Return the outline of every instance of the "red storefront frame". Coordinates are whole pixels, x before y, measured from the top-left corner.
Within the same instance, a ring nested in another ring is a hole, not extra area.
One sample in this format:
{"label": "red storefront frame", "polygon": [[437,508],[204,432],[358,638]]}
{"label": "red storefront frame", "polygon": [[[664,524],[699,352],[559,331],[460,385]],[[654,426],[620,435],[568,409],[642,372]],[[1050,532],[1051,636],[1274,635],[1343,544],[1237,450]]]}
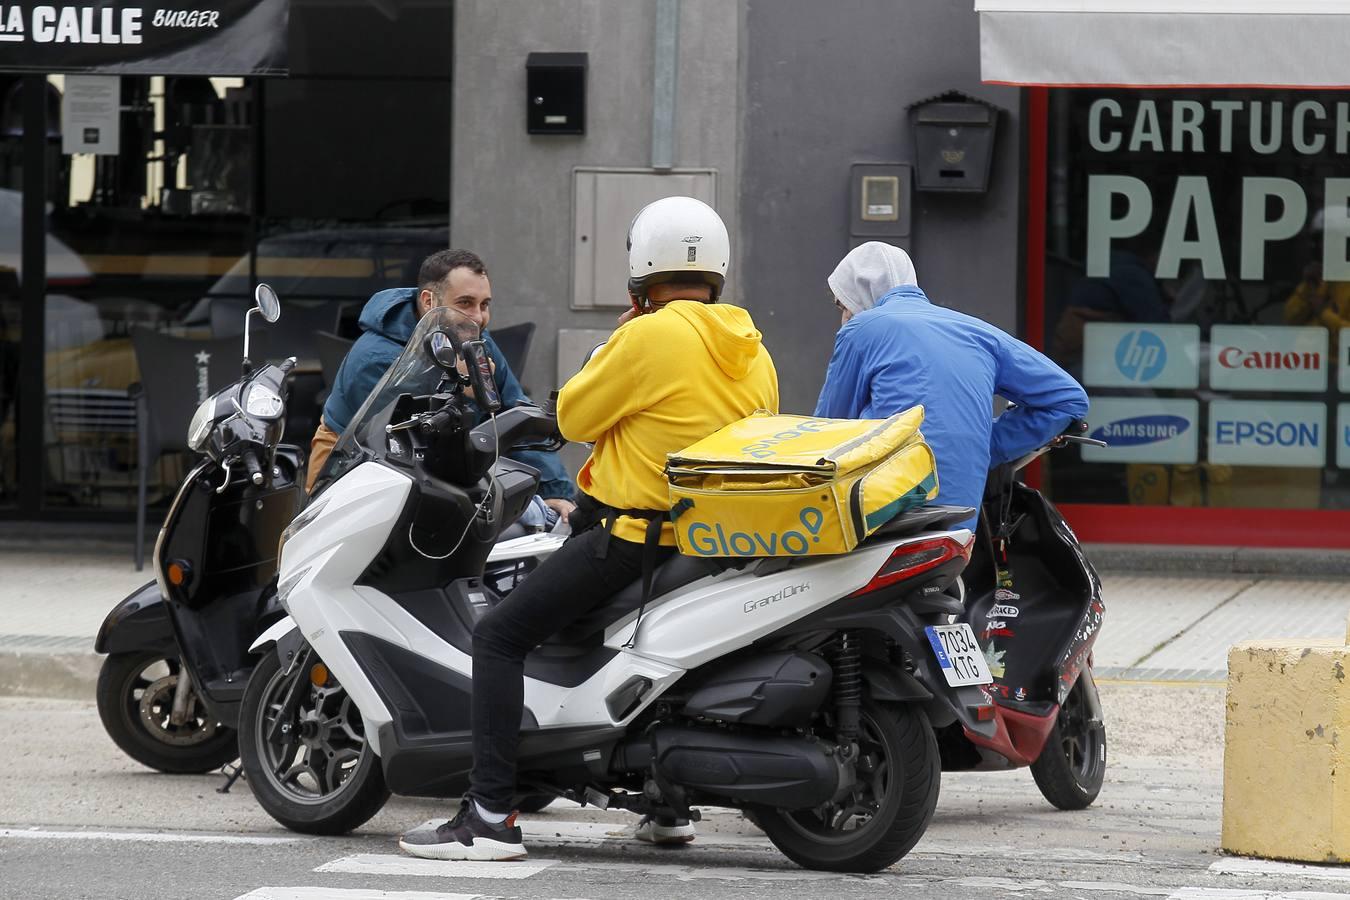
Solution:
{"label": "red storefront frame", "polygon": [[[1350,549],[1350,511],[1114,505],[1065,503],[1057,505],[1082,541],[1145,544]],[[1044,339],[1049,88],[1028,87],[1028,143],[1025,335],[1031,345],[1043,350]]]}

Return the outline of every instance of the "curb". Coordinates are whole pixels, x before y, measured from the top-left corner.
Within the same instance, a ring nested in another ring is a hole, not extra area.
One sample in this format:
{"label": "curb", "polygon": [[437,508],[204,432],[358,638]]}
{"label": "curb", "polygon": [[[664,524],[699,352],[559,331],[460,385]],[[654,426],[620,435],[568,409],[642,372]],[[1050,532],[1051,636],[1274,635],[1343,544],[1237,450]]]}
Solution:
{"label": "curb", "polygon": [[[104,657],[89,650],[81,651],[47,652],[35,648],[30,650],[0,649],[0,696],[36,697],[51,699],[69,699],[91,701],[95,698],[97,681]],[[92,638],[86,644],[92,649]]]}
{"label": "curb", "polygon": [[1118,574],[1274,575],[1285,576],[1336,577],[1350,576],[1350,551],[1293,548],[1203,547],[1159,545],[1108,544],[1084,544],[1084,553],[1098,570]]}

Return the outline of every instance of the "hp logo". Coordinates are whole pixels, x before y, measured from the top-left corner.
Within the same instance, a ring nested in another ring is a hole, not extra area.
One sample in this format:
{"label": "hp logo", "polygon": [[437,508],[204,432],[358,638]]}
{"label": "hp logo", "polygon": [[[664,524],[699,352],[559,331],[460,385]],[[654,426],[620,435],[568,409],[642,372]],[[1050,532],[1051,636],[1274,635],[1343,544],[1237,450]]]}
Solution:
{"label": "hp logo", "polygon": [[1167,356],[1165,344],[1154,332],[1139,329],[1128,332],[1118,343],[1115,353],[1115,361],[1119,372],[1129,380],[1140,383],[1149,382],[1158,376],[1166,366]]}

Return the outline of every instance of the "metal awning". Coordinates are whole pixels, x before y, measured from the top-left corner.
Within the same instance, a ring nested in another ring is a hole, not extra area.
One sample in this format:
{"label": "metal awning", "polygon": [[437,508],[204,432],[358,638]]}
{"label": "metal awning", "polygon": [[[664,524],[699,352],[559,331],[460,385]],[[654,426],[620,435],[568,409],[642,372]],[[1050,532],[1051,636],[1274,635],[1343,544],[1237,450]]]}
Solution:
{"label": "metal awning", "polygon": [[986,82],[1025,85],[1080,86],[1169,86],[1350,87],[1350,0],[974,0],[980,23],[982,79]]}

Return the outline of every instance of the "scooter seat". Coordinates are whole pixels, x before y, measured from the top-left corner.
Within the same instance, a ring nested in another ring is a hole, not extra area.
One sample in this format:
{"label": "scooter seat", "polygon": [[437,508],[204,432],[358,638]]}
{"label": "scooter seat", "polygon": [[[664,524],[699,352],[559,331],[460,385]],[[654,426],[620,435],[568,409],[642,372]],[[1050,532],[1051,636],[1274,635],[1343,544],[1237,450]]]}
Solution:
{"label": "scooter seat", "polygon": [[[557,645],[581,646],[596,642],[605,628],[637,610],[642,603],[642,582],[640,578],[554,635],[544,646]],[[705,577],[717,574],[725,568],[722,560],[675,554],[654,571],[652,587],[652,601]]]}
{"label": "scooter seat", "polygon": [[963,522],[976,516],[978,511],[974,508],[942,505],[925,505],[899,514],[879,528],[869,537],[869,541],[885,540],[908,536],[922,531],[945,530],[953,528]]}

